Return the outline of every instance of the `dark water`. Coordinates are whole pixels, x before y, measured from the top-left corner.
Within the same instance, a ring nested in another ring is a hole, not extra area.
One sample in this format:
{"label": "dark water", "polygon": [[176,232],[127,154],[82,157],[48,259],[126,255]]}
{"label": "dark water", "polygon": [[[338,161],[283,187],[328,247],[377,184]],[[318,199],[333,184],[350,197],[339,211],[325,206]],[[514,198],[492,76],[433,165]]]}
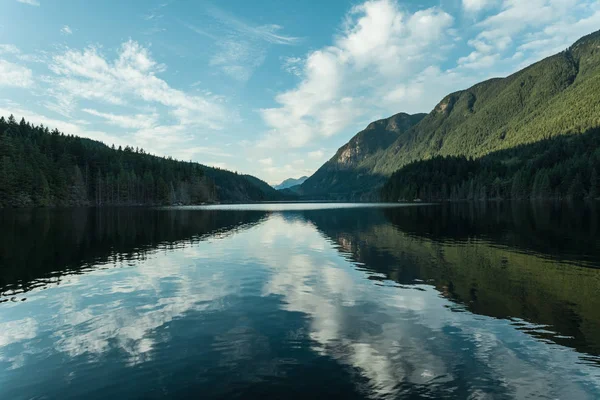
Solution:
{"label": "dark water", "polygon": [[600,399],[600,243],[597,210],[590,206],[520,206],[504,203],[473,206],[415,206],[338,208],[333,205],[276,205],[195,209],[139,209],[3,211],[0,218],[0,399],[310,398]]}

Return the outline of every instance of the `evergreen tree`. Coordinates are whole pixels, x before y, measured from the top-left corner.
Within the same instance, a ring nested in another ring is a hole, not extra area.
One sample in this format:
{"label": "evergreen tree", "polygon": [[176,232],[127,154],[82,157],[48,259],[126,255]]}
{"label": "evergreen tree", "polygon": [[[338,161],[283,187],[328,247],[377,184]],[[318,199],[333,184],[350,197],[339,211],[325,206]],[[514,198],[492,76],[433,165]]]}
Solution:
{"label": "evergreen tree", "polygon": [[[99,142],[64,134],[55,129],[51,131],[42,125],[35,127],[23,120],[17,123],[13,115],[6,119],[0,116],[0,207],[42,206],[97,205],[165,204],[178,202],[188,204],[194,202],[194,189],[199,195],[195,197],[200,202],[214,202],[220,197],[224,200],[250,199],[257,200],[274,200],[281,199],[276,191],[256,178],[236,175],[228,171],[214,169],[190,162],[182,162],[167,158],[154,156],[128,146],[123,149],[110,148]],[[219,180],[219,192],[216,188],[214,180]]]}

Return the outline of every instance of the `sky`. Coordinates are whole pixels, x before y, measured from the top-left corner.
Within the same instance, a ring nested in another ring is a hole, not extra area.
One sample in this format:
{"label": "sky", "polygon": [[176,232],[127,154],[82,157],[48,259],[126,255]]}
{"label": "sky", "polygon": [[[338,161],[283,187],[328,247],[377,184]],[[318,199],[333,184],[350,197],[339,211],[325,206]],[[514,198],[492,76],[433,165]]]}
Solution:
{"label": "sky", "polygon": [[368,1],[326,0],[281,1],[277,0],[135,0],[0,0],[0,115],[10,115],[111,145],[141,147],[147,152],[255,175],[271,184],[313,173],[353,136],[372,121],[401,112],[430,112],[446,94],[468,87],[484,79],[505,76],[568,47],[579,38],[600,28],[600,0],[372,0]]}

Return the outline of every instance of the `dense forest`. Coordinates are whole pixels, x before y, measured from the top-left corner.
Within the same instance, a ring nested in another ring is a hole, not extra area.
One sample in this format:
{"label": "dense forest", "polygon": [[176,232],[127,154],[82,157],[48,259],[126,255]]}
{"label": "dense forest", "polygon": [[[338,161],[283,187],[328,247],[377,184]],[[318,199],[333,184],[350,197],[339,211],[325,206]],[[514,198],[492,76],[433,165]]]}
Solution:
{"label": "dense forest", "polygon": [[282,196],[256,178],[188,162],[150,155],[142,149],[129,147],[121,148],[109,147],[99,142],[62,133],[55,129],[51,131],[42,125],[34,126],[22,119],[18,124],[12,115],[7,119],[0,117],[0,207],[139,205],[197,204],[215,202],[278,200]]}
{"label": "dense forest", "polygon": [[583,134],[568,136],[560,136],[532,144],[492,153],[482,158],[476,159],[459,156],[438,156],[426,161],[418,161],[407,165],[392,175],[381,191],[381,196],[384,201],[396,201],[420,199],[424,201],[510,199],[516,200],[533,199],[578,200],[586,198],[595,199],[599,197],[599,187],[598,172],[600,168],[600,127]]}

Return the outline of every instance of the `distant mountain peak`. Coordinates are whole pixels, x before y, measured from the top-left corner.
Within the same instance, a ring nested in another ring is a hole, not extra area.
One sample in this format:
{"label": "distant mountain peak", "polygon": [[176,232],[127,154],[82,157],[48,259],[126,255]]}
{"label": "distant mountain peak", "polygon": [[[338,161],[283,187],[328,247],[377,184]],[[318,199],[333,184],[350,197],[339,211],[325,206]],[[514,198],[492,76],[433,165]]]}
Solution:
{"label": "distant mountain peak", "polygon": [[272,187],[277,190],[281,190],[290,188],[294,186],[300,185],[305,182],[308,178],[308,176],[303,176],[299,178],[289,178],[285,180],[279,184]]}

